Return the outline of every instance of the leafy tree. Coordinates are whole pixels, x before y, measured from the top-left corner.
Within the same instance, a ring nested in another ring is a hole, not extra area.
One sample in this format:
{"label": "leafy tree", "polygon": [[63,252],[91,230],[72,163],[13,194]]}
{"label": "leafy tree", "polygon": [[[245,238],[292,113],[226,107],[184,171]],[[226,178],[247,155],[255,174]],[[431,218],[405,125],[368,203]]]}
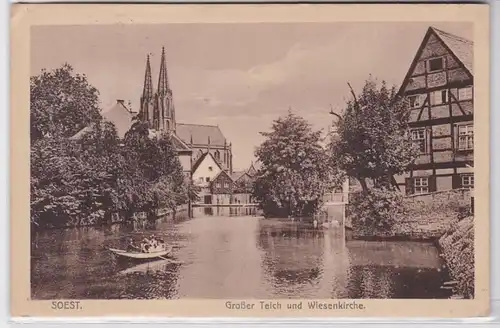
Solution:
{"label": "leafy tree", "polygon": [[[126,208],[135,210],[138,208],[147,212],[152,216],[158,207],[163,207],[174,208],[179,204],[187,202],[188,194],[181,165],[169,134],[156,135],[151,133],[146,124],[138,121],[125,136],[124,145],[124,157],[128,163],[128,170],[134,172],[130,181],[135,186],[122,186],[128,201]],[[142,191],[139,193],[135,192],[138,190]]]}
{"label": "leafy tree", "polygon": [[333,158],[337,166],[346,172],[348,176],[355,178],[359,181],[365,194],[368,192],[367,180],[372,181],[375,187],[382,187],[389,190],[395,190],[397,186],[393,175],[402,174],[415,159],[418,154],[418,149],[412,142],[408,127],[410,111],[406,101],[398,95],[395,87],[388,88],[384,81],[379,89],[374,80],[368,78],[360,94],[356,96],[352,89],[353,100],[349,101],[345,110],[338,118],[335,140],[331,145]]}
{"label": "leafy tree", "polygon": [[[56,226],[70,224],[90,224],[103,222],[113,209],[117,207],[118,197],[116,190],[119,173],[116,166],[120,161],[120,155],[117,148],[113,148],[113,142],[118,141],[113,124],[99,123],[80,141],[71,141],[65,138],[42,138],[33,143],[31,149],[31,176],[32,220],[43,226]],[[103,136],[107,133],[107,137]]]}
{"label": "leafy tree", "polygon": [[89,84],[85,75],[73,74],[73,68],[68,64],[64,64],[63,66],[51,71],[42,70],[40,75],[30,77],[30,89],[31,139],[33,142],[47,135],[69,137],[75,134],[83,128],[101,119],[99,105],[99,94],[97,89]]}
{"label": "leafy tree", "polygon": [[326,192],[330,192],[334,187],[340,184],[342,174],[330,165],[328,155],[321,145],[321,131],[314,131],[309,123],[301,117],[295,115],[290,111],[287,116],[279,118],[273,122],[271,132],[261,132],[266,139],[257,149],[255,153],[261,164],[254,186],[253,195],[267,216],[277,216],[296,215],[305,216],[313,214],[318,209],[321,199]]}

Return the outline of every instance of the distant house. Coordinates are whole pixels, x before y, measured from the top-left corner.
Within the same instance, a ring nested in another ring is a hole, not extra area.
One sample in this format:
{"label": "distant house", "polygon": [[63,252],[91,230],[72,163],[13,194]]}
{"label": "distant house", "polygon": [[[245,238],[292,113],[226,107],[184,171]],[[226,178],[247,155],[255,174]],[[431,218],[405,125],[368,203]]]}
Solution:
{"label": "distant house", "polygon": [[199,157],[193,166],[192,173],[192,178],[194,183],[198,186],[206,188],[210,188],[210,184],[217,175],[222,171],[222,167],[220,165],[211,153],[205,153]]}
{"label": "distant house", "polygon": [[213,204],[217,205],[232,204],[232,197],[234,189],[234,182],[229,174],[225,171],[220,171],[218,175],[212,180],[211,185],[211,193],[213,197]]}
{"label": "distant house", "polygon": [[430,27],[427,31],[402,84],[400,93],[407,98],[411,111],[411,137],[419,146],[420,154],[415,163],[409,167],[409,174],[396,177],[399,187],[408,194],[421,194],[435,191],[459,188],[473,188],[474,184],[473,168],[474,164],[473,87],[473,41]]}

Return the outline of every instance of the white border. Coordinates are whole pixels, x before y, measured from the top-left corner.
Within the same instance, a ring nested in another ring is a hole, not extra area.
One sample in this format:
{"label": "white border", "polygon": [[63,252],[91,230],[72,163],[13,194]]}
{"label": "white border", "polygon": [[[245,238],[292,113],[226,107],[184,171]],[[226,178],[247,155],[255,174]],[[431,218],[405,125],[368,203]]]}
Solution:
{"label": "white border", "polygon": [[[9,69],[9,45],[10,3],[4,0],[0,0],[0,10],[4,23],[1,27],[0,40],[4,47],[0,47],[0,56],[3,60],[0,67],[0,72],[4,72],[0,82],[0,98],[5,106],[1,106],[0,130],[3,134],[0,143],[2,167],[0,171],[0,181],[4,182],[0,188],[0,207],[3,211],[3,227],[0,231],[2,244],[4,266],[0,273],[0,279],[3,284],[3,291],[2,312],[3,322],[12,324],[29,323],[38,327],[51,327],[50,323],[59,324],[68,323],[78,327],[85,323],[111,323],[108,327],[121,327],[124,323],[153,324],[159,327],[165,327],[165,323],[175,326],[224,326],[237,324],[243,327],[252,327],[266,325],[278,325],[289,326],[293,325],[316,326],[330,326],[341,327],[350,326],[354,323],[365,324],[373,323],[374,327],[384,327],[388,324],[403,324],[407,327],[418,327],[423,324],[442,325],[452,323],[464,323],[468,326],[483,327],[500,325],[500,278],[500,260],[498,254],[493,250],[500,250],[500,222],[498,218],[500,214],[500,153],[500,129],[491,129],[491,194],[491,278],[492,312],[490,317],[481,319],[476,318],[464,319],[428,320],[414,318],[407,320],[392,320],[388,318],[368,318],[360,319],[356,318],[308,319],[246,319],[212,318],[208,319],[174,318],[106,317],[101,319],[89,318],[39,318],[35,317],[16,319],[15,323],[10,320],[9,289],[10,289],[9,276],[10,259],[9,240],[9,185],[10,181],[8,172],[9,162],[8,156],[10,143],[9,87],[10,74]],[[500,87],[499,83],[500,75],[500,12],[500,1],[490,1],[492,27],[491,32],[492,48],[491,65],[492,69],[491,96],[491,128],[500,124]]]}

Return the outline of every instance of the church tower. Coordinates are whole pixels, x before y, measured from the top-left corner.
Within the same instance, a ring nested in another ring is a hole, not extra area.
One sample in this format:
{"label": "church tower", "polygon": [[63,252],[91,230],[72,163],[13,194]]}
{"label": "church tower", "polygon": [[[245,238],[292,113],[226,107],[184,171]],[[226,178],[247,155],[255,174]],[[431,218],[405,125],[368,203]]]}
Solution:
{"label": "church tower", "polygon": [[154,129],[159,130],[173,132],[175,133],[176,129],[175,114],[175,107],[174,107],[172,91],[169,85],[167,68],[165,52],[165,48],[163,46],[162,51],[158,84],[158,88],[155,97],[155,108]]}
{"label": "church tower", "polygon": [[150,59],[148,54],[147,58],[143,91],[142,95],[140,99],[140,110],[141,120],[148,122],[149,127],[152,128],[153,126],[154,105],[153,88],[151,72]]}

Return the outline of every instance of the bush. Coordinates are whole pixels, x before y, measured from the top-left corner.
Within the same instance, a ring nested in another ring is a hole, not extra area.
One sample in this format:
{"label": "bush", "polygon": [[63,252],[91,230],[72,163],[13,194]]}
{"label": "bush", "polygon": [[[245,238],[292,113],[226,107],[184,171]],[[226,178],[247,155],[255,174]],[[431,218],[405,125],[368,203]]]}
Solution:
{"label": "bush", "polygon": [[375,188],[370,190],[367,194],[363,193],[356,193],[351,196],[349,208],[349,214],[352,218],[353,229],[364,234],[387,234],[392,235],[394,226],[399,219],[405,215],[405,210],[403,204],[403,195],[399,192]]}

